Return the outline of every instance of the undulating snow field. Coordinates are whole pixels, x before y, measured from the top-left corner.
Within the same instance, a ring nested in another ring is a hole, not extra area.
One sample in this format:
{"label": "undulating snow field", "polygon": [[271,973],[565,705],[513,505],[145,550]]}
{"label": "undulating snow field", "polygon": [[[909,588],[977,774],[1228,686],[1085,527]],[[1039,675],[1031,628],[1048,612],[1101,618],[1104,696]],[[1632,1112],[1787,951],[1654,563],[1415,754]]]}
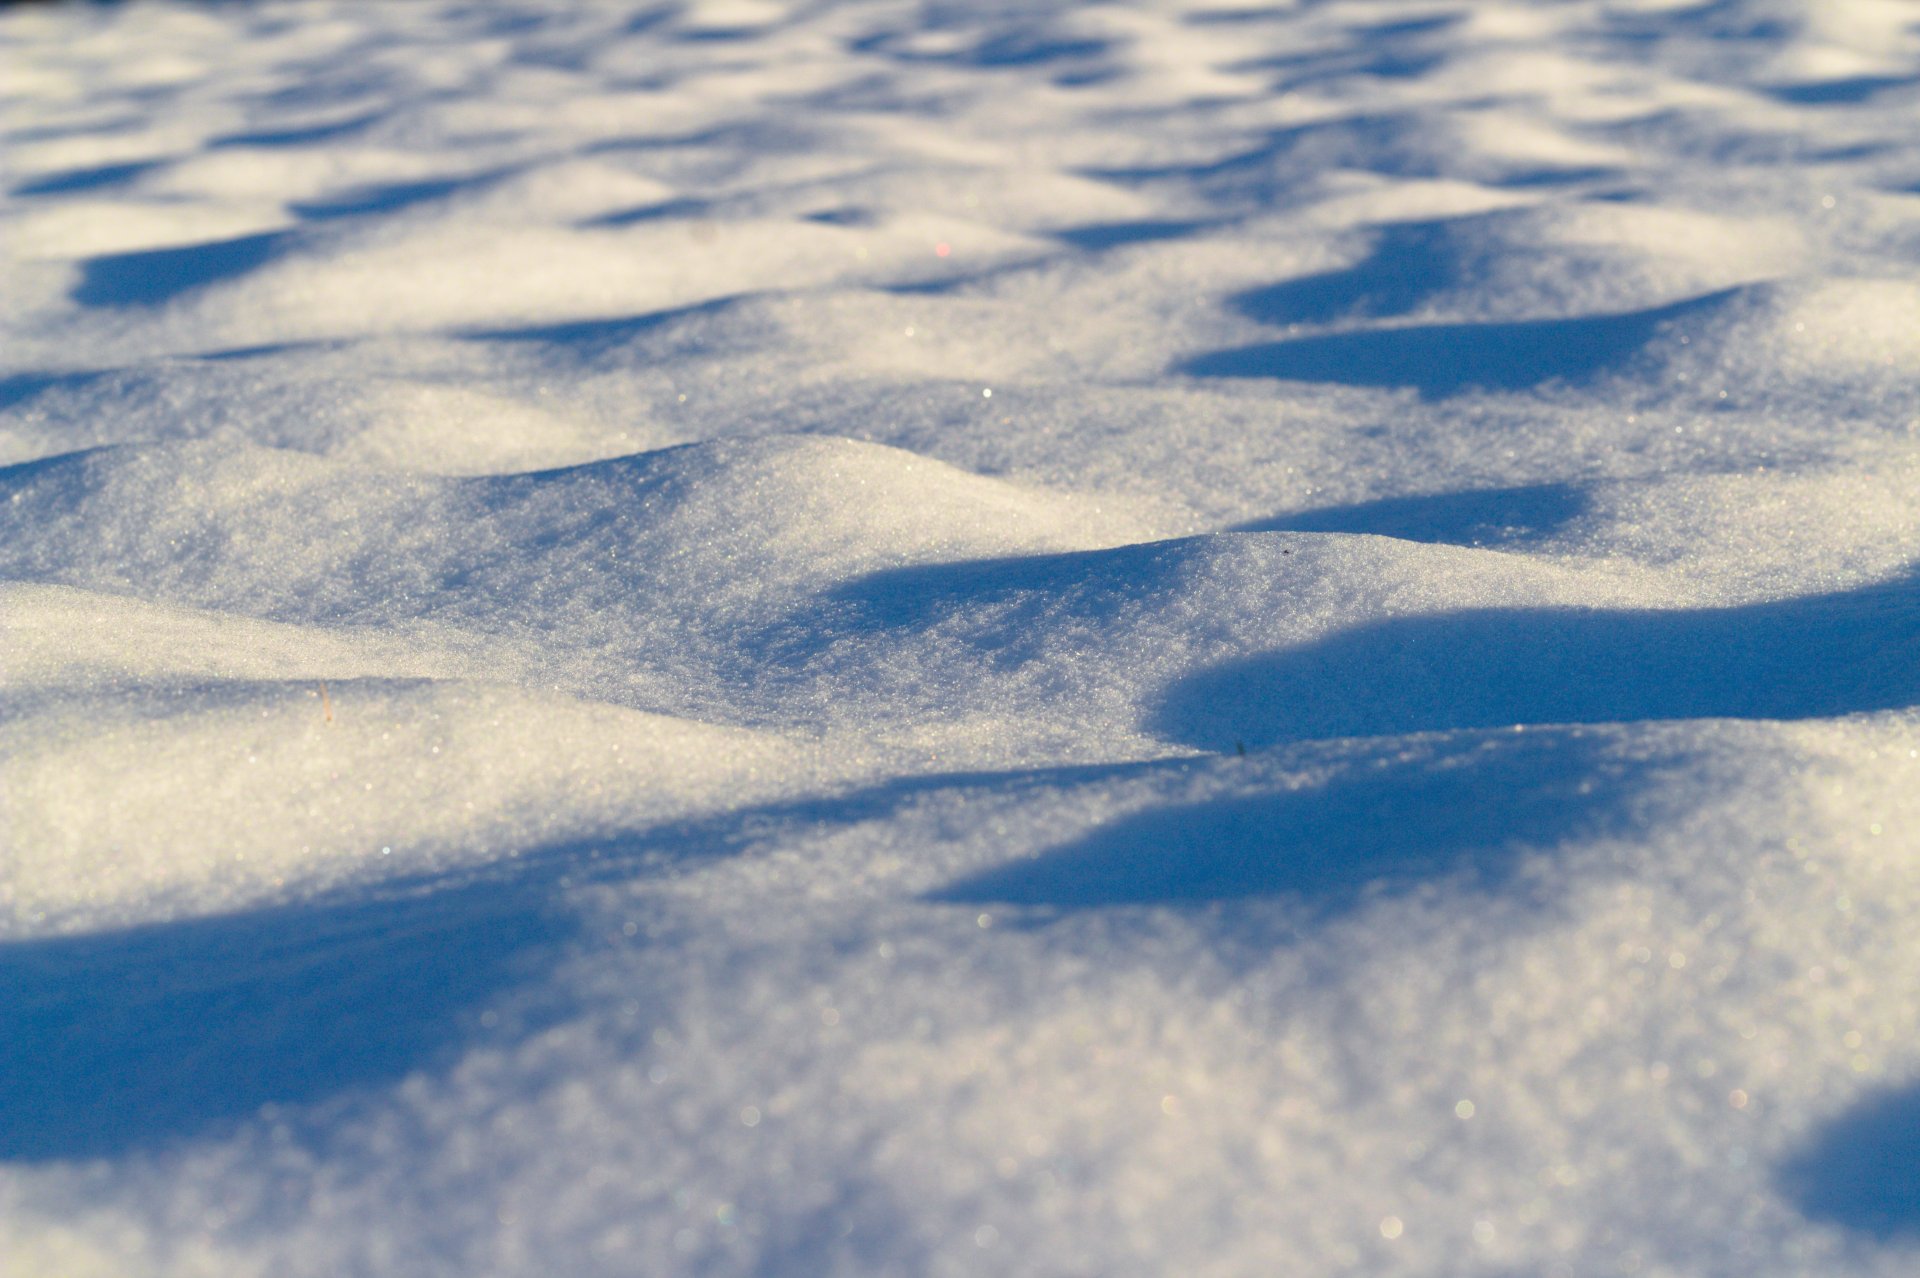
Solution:
{"label": "undulating snow field", "polygon": [[1920,12],[1915,0],[1140,0],[136,3],[0,9],[0,1272],[11,1278],[469,1275],[1910,1276],[1920,1269]]}

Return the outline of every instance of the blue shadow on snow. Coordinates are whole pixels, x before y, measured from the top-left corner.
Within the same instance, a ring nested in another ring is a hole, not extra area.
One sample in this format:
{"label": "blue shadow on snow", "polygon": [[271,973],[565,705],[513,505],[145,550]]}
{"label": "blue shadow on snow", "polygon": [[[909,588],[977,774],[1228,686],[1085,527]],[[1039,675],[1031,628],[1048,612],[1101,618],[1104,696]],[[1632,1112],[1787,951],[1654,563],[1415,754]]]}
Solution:
{"label": "blue shadow on snow", "polygon": [[1323,84],[1368,77],[1380,79],[1410,79],[1425,75],[1442,65],[1450,55],[1447,48],[1426,38],[1443,33],[1465,21],[1462,15],[1450,14],[1375,24],[1353,32],[1358,38],[1330,47],[1261,58],[1232,65],[1234,72],[1271,71],[1282,73],[1270,86],[1276,94]]}
{"label": "blue shadow on snow", "polygon": [[399,211],[412,206],[440,199],[464,187],[486,179],[465,178],[461,179],[435,179],[367,187],[318,200],[296,203],[289,206],[290,210],[305,221],[322,221]]}
{"label": "blue shadow on snow", "polygon": [[1920,703],[1920,576],[1898,582],[1766,604],[1706,609],[1487,608],[1391,619],[1340,632],[1313,644],[1236,660],[1179,680],[1167,690],[1149,728],[1166,738],[1217,751],[1295,739],[1334,738],[1529,724],[1583,723],[1700,718],[1801,719],[1907,707]]}
{"label": "blue shadow on snow", "polygon": [[1579,384],[1624,365],[1652,341],[1667,324],[1718,303],[1729,295],[1722,293],[1637,312],[1572,318],[1417,325],[1317,335],[1206,353],[1183,362],[1176,371],[1205,377],[1266,378],[1369,387],[1413,388],[1426,398],[1440,398],[1473,390],[1519,390],[1555,381]]}
{"label": "blue shadow on snow", "polygon": [[1510,172],[1488,183],[1499,188],[1522,190],[1541,189],[1590,183],[1612,182],[1622,176],[1622,169],[1610,166],[1547,166]]}
{"label": "blue shadow on snow", "polygon": [[159,166],[160,161],[139,161],[72,170],[32,180],[12,188],[14,196],[33,196],[82,193],[121,185]]}
{"label": "blue shadow on snow", "polygon": [[1210,221],[1149,221],[1094,224],[1054,232],[1054,238],[1074,247],[1089,251],[1102,251],[1136,244],[1189,238],[1218,224]]}
{"label": "blue shadow on snow", "polygon": [[105,374],[98,372],[75,372],[52,374],[25,373],[0,377],[0,411],[31,401],[47,391],[63,386],[77,387],[99,379]]}
{"label": "blue shadow on snow", "polygon": [[917,565],[878,570],[830,588],[824,598],[850,610],[845,623],[861,629],[913,628],[936,623],[960,610],[989,609],[996,614],[995,631],[1010,636],[1006,646],[1011,650],[1049,604],[1063,593],[1091,586],[1085,597],[1097,603],[1103,616],[1119,613],[1127,599],[1174,587],[1181,565],[1180,542],[1135,544],[1102,551],[1077,551]]}
{"label": "blue shadow on snow", "polygon": [[379,112],[340,121],[314,125],[248,131],[218,136],[208,143],[210,148],[272,148],[305,146],[318,142],[328,142],[351,136],[365,130],[382,118]]}
{"label": "blue shadow on snow", "polygon": [[253,1116],[265,1105],[311,1102],[402,1077],[452,1049],[463,1033],[463,1015],[523,976],[561,940],[560,924],[536,907],[541,894],[508,884],[486,884],[390,899],[319,906],[287,906],[101,933],[0,943],[0,1161],[31,1162],[99,1157],[172,1144]]}
{"label": "blue shadow on snow", "polygon": [[1467,275],[1467,254],[1451,222],[1395,224],[1381,229],[1368,255],[1354,266],[1280,282],[1241,293],[1229,300],[1235,310],[1260,322],[1274,325],[1324,323],[1351,317],[1381,318],[1409,314],[1437,293],[1461,284]]}
{"label": "blue shadow on snow", "polygon": [[81,279],[70,295],[75,302],[88,307],[157,306],[201,287],[240,277],[266,265],[282,250],[289,238],[285,232],[270,232],[208,243],[99,256],[81,263]]}
{"label": "blue shadow on snow", "polygon": [[1471,546],[1508,546],[1543,540],[1588,511],[1589,500],[1584,488],[1570,484],[1546,484],[1382,499],[1369,502],[1290,513],[1237,526],[1235,531],[1282,531],[1369,534],[1425,543]]}
{"label": "blue shadow on snow", "polygon": [[711,201],[688,197],[673,199],[594,217],[579,223],[584,227],[620,227],[646,222],[685,218],[702,218],[708,216],[714,207]]}
{"label": "blue shadow on snow", "polygon": [[1797,38],[1797,25],[1786,20],[1756,15],[1747,0],[1709,0],[1681,8],[1640,11],[1624,8],[1604,14],[1600,25],[1609,43],[1657,44],[1684,39],[1707,39],[1727,45],[1781,43]]}
{"label": "blue shadow on snow", "polygon": [[458,335],[469,340],[547,345],[563,349],[579,357],[592,357],[623,346],[638,338],[681,321],[718,314],[741,300],[741,296],[731,296],[664,310],[610,318],[572,321],[515,328],[463,330]]}
{"label": "blue shadow on snow", "polygon": [[1783,1194],[1810,1219],[1842,1227],[1882,1243],[1920,1241],[1920,1086],[1877,1094],[1859,1103],[1818,1132],[1813,1140],[1777,1169],[1776,1181]]}
{"label": "blue shadow on snow", "polygon": [[917,52],[909,43],[910,37],[891,32],[861,37],[849,43],[850,51],[861,54],[880,54],[907,63],[950,64],[979,69],[1018,69],[1080,62],[1106,54],[1114,45],[1109,41],[1092,38],[1055,36],[1042,28],[1017,26],[984,34],[967,49],[936,52]]}
{"label": "blue shadow on snow", "polygon": [[1453,754],[1377,767],[1355,767],[1323,787],[1149,810],[1106,825],[1065,846],[964,879],[930,895],[932,900],[1042,907],[1061,912],[1117,906],[1199,904],[1263,897],[1295,897],[1319,917],[1335,916],[1375,892],[1400,890],[1450,874],[1464,874],[1476,889],[1493,890],[1508,882],[1528,851],[1612,831],[1624,822],[1625,798],[1642,785],[1640,775],[1599,760],[1597,744],[1560,734],[1501,742],[1501,751],[1460,750]]}
{"label": "blue shadow on snow", "polygon": [[1778,100],[1795,105],[1855,105],[1865,103],[1885,91],[1917,83],[1913,77],[1862,76],[1784,86],[1771,89],[1769,94]]}

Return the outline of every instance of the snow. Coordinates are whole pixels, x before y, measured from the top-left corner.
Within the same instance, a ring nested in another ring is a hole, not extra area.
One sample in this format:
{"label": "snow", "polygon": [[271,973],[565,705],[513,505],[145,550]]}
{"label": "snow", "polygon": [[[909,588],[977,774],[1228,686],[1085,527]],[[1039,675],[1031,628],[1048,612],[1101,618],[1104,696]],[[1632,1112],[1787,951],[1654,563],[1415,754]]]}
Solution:
{"label": "snow", "polygon": [[0,1273],[28,1275],[854,1274],[1889,1275],[1912,1273],[1920,1235],[1920,500],[1920,13],[1906,0],[1051,0],[965,5],[869,0],[128,2],[0,9],[0,996]]}

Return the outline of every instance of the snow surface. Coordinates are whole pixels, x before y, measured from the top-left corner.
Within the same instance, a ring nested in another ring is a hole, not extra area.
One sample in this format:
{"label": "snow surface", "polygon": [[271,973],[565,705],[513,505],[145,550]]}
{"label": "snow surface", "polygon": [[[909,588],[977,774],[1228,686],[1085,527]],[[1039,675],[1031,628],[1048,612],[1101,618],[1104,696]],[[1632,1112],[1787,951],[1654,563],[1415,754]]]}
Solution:
{"label": "snow surface", "polygon": [[1920,10],[1911,0],[1139,0],[135,3],[0,10],[0,1236],[0,1274],[14,1275],[1428,1275],[1912,1275],[1920,1265]]}

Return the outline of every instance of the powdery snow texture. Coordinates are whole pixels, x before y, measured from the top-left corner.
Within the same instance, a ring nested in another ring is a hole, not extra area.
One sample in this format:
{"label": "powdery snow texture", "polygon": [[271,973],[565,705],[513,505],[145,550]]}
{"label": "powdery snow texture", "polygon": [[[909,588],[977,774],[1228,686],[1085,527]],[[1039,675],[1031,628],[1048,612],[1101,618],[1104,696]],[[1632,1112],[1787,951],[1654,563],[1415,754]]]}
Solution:
{"label": "powdery snow texture", "polygon": [[24,1275],[1480,1275],[1908,1275],[1920,1250],[1920,133],[1920,11],[1905,0],[1321,0],[940,5],[879,1],[132,3],[0,10],[0,989],[0,1272]]}

